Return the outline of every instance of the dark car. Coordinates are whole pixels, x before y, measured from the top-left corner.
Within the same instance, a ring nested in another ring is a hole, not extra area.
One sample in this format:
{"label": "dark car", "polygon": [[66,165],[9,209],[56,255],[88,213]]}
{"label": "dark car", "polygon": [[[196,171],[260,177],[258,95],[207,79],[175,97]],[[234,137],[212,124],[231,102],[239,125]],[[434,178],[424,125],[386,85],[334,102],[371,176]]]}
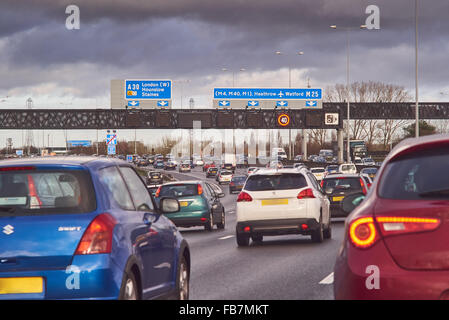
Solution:
{"label": "dark car", "polygon": [[169,161],[165,163],[165,170],[176,170],[177,165],[175,165],[177,164],[171,161]]}
{"label": "dark car", "polygon": [[331,217],[342,216],[347,216],[347,213],[341,210],[341,203],[346,196],[356,193],[361,193],[366,194],[368,187],[364,179],[360,175],[356,174],[336,174],[325,177],[321,182],[321,187],[325,192],[329,199],[330,203]]}
{"label": "dark car", "polygon": [[238,192],[240,192],[242,189],[244,185],[247,178],[247,176],[233,176],[229,185],[229,193],[231,194],[237,191]]}
{"label": "dark car", "polygon": [[361,169],[360,173],[363,174],[367,174],[373,181],[378,171],[378,168],[374,167],[369,167]]}
{"label": "dark car", "polygon": [[[190,254],[188,245],[174,224],[164,215],[180,211],[179,202],[172,198],[161,199],[157,208],[143,181],[131,165],[119,160],[88,157],[56,157],[51,159],[39,158],[3,161],[0,166],[0,225],[3,229],[0,238],[0,299],[146,299],[166,297],[188,298],[188,288],[190,264]],[[70,280],[75,273],[80,278],[79,282]]]}
{"label": "dark car", "polygon": [[165,168],[165,164],[163,160],[157,160],[153,163],[153,167],[156,169],[163,169]]}
{"label": "dark car", "polygon": [[155,171],[151,171],[147,173],[146,183],[147,185],[162,184],[163,182],[163,177],[161,172]]}
{"label": "dark car", "polygon": [[200,181],[183,181],[164,184],[158,189],[155,196],[157,200],[165,197],[169,197],[178,199],[180,206],[180,212],[164,215],[171,220],[177,226],[184,227],[203,226],[207,231],[212,231],[214,225],[217,225],[217,228],[224,229],[225,225],[225,209],[218,198],[224,197],[224,193],[217,193],[216,189],[208,183]]}
{"label": "dark car", "polygon": [[207,169],[206,176],[207,178],[211,177],[215,177],[216,176],[218,172],[218,168],[214,167],[211,167]]}

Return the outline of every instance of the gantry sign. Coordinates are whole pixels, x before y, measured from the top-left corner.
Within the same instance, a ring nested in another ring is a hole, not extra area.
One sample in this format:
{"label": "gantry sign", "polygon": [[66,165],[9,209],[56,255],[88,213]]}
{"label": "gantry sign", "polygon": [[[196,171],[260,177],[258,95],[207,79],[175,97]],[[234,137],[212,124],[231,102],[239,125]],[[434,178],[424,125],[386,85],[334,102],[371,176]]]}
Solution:
{"label": "gantry sign", "polygon": [[[46,109],[0,110],[0,129],[110,129],[184,129],[193,128],[193,121],[201,121],[201,128],[244,129],[286,129],[290,128],[301,129],[312,129],[316,128],[331,129],[341,129],[346,118],[346,103],[323,103],[323,108],[314,110],[304,109],[256,109],[252,110],[238,109],[202,109],[188,110],[178,109],[158,110],[154,109],[136,110],[108,109],[80,109],[62,110]],[[351,103],[351,119],[415,119],[414,102],[408,103]],[[449,103],[420,103],[420,119],[449,119]],[[278,118],[282,115],[288,115],[288,120],[284,117]]]}

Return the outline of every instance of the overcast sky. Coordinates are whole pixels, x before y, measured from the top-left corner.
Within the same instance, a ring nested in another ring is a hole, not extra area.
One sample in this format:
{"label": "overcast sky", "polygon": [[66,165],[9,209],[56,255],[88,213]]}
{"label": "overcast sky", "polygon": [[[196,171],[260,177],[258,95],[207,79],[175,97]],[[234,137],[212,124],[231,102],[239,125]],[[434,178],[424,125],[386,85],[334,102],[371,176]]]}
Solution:
{"label": "overcast sky", "polygon": [[[174,79],[173,106],[179,108],[182,94],[185,108],[192,97],[197,107],[211,107],[213,87],[232,86],[232,71],[223,72],[222,68],[235,71],[235,84],[240,87],[288,87],[288,67],[292,68],[292,86],[306,87],[308,78],[312,87],[323,87],[346,81],[346,39],[344,30],[328,28],[333,24],[343,27],[355,27],[350,33],[351,81],[378,81],[404,86],[414,98],[415,55],[414,1],[410,0],[207,0],[69,0],[1,0],[0,6],[0,108],[23,108],[28,97],[33,99],[35,108],[86,108],[109,107],[110,80],[127,78],[158,79]],[[425,101],[449,101],[448,55],[449,0],[420,1],[419,8],[419,62],[420,100]],[[380,9],[380,30],[358,30],[368,16],[365,12],[367,5],[377,5]],[[78,5],[81,13],[81,30],[67,30],[65,9],[70,4]],[[183,85],[176,80],[190,80]],[[276,50],[282,51],[284,55],[275,55]],[[295,55],[302,50],[304,55]]]}

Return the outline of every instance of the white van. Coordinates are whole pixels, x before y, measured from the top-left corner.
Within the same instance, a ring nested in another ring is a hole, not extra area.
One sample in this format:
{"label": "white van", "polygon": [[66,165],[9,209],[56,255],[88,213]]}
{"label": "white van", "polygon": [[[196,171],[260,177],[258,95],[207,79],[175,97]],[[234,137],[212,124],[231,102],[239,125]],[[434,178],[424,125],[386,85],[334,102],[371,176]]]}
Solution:
{"label": "white van", "polygon": [[339,170],[338,171],[343,174],[355,174],[357,173],[357,169],[355,165],[356,164],[350,163],[344,163],[339,166]]}

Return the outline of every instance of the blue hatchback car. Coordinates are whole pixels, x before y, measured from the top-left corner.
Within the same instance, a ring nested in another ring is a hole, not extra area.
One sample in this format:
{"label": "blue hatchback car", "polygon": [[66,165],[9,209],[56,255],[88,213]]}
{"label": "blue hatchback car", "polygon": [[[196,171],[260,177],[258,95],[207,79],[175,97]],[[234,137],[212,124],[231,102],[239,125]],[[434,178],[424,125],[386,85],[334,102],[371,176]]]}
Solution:
{"label": "blue hatchback car", "polygon": [[168,298],[187,299],[189,295],[190,253],[188,245],[174,225],[163,213],[173,213],[179,211],[179,202],[172,198],[161,199],[158,209],[141,179],[132,166],[123,161],[100,158],[41,158],[0,161],[0,299],[141,299]]}

